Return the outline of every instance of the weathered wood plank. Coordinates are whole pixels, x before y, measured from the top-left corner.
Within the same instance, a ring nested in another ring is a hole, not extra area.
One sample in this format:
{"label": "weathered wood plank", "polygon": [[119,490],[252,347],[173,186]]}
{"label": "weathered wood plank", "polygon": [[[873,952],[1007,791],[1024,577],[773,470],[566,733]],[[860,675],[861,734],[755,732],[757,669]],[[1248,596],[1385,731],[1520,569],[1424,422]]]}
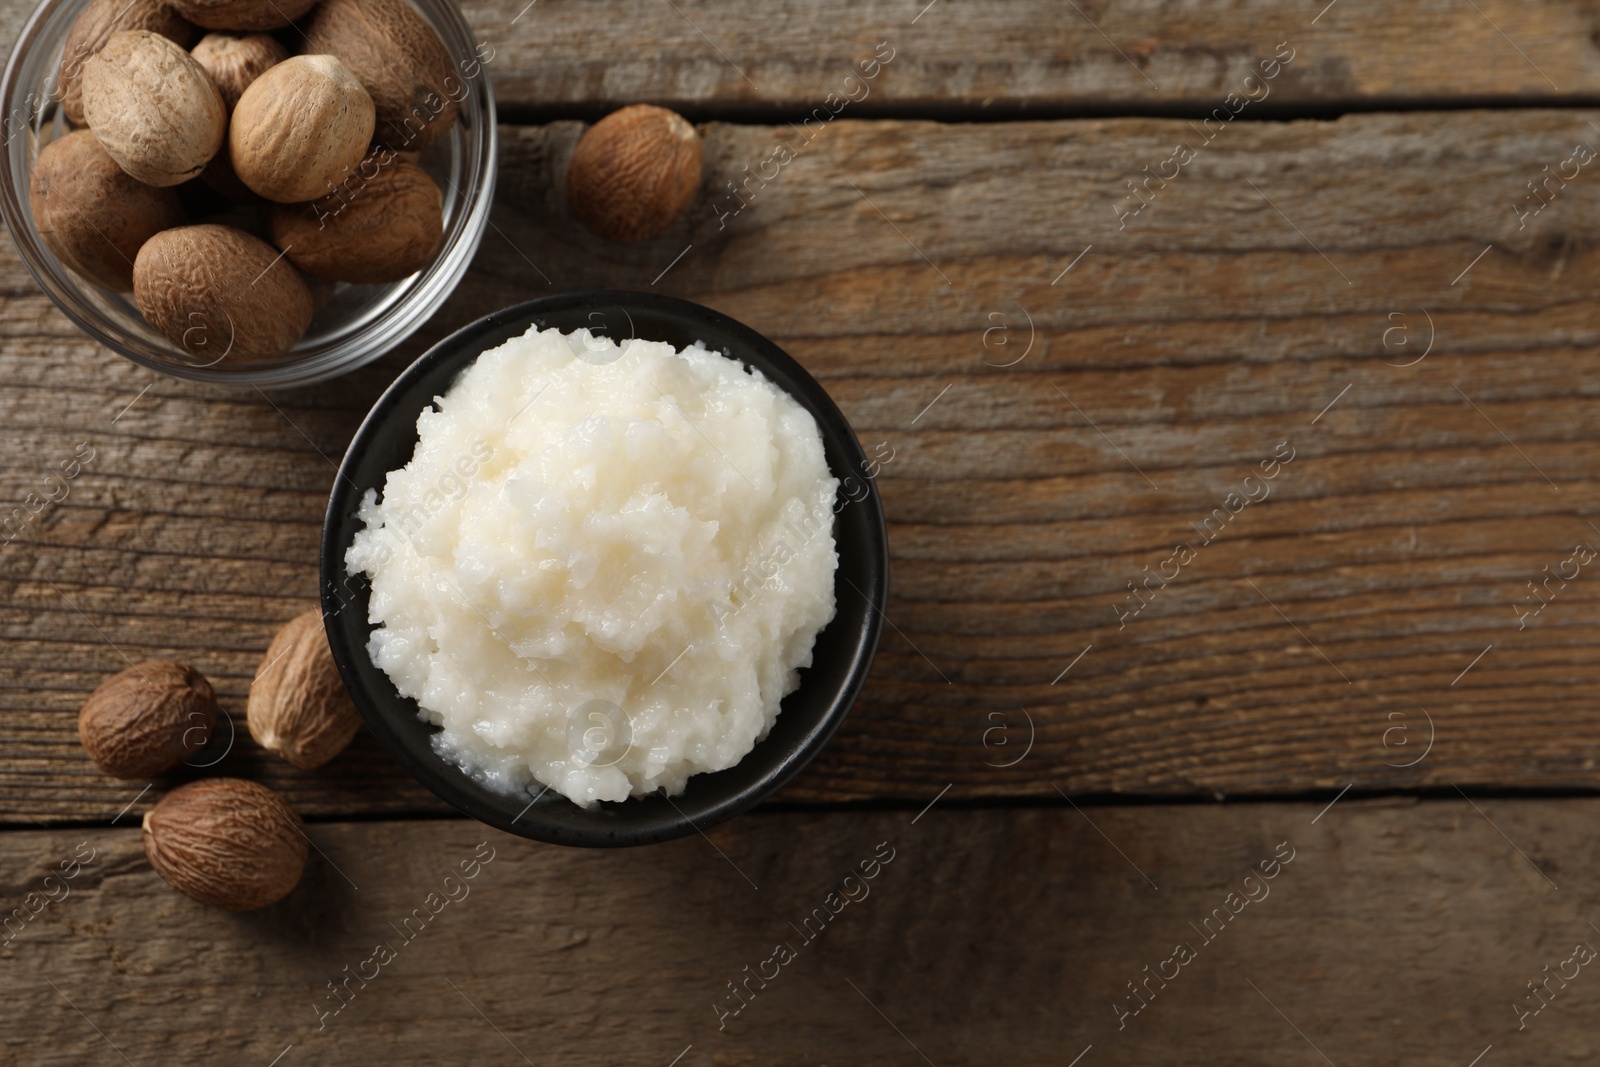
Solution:
{"label": "weathered wood plank", "polygon": [[[760,118],[773,112],[804,113],[823,105],[829,93],[861,97],[862,89],[843,80],[884,41],[895,57],[847,114],[1118,113],[1150,109],[1211,110],[1229,94],[1248,91],[1243,81],[1286,40],[1297,56],[1259,108],[1423,105],[1470,100],[1592,100],[1600,85],[1596,12],[1581,0],[1480,0],[1475,5],[1439,0],[1386,4],[1290,0],[1243,0],[1192,7],[1153,0],[1085,0],[1075,6],[1048,0],[792,0],[758,7],[726,0],[692,0],[667,5],[620,0],[468,0],[462,6],[479,39],[496,50],[489,66],[498,100],[514,115],[593,117],[611,108],[647,99],[703,116]],[[7,49],[33,0],[3,0],[0,15]]]}
{"label": "weathered wood plank", "polygon": [[[1520,629],[1515,607],[1594,530],[1597,415],[1592,298],[1600,272],[1600,189],[1586,169],[1520,231],[1513,205],[1542,166],[1565,160],[1596,114],[1543,112],[1384,116],[1228,128],[1121,230],[1113,207],[1126,179],[1194,133],[1186,122],[1137,120],[969,125],[835,122],[725,225],[704,198],[672,234],[638,247],[609,246],[584,235],[563,207],[558,179],[579,127],[506,128],[500,207],[468,282],[408,350],[331,386],[268,399],[153,378],[88,345],[34,291],[8,248],[1,254],[0,495],[9,509],[80,440],[98,450],[69,493],[0,551],[0,741],[13,754],[0,769],[4,821],[77,820],[118,812],[139,788],[96,776],[74,742],[73,715],[82,695],[128,656],[181,655],[212,675],[235,713],[271,630],[313,601],[318,532],[332,464],[380,387],[427,341],[483,312],[555,288],[654,287],[704,300],[769,333],[820,376],[868,444],[896,450],[878,480],[891,522],[892,622],[866,693],[836,741],[784,798],[806,802],[950,796],[1195,795],[1478,785],[1593,789],[1596,785],[1597,595],[1586,568]],[[367,743],[313,776],[297,773],[242,744],[223,767],[264,778],[312,814],[424,811],[434,803]],[[794,131],[708,126],[709,184],[717,189]],[[1196,529],[1285,441],[1295,458],[1207,545]],[[1201,547],[1124,627],[1132,582],[1161,569],[1179,542]]]}
{"label": "weathered wood plank", "polygon": [[830,94],[861,93],[843,80],[884,41],[895,56],[861,104],[862,108],[983,111],[997,105],[1076,112],[1145,106],[1214,107],[1285,40],[1303,49],[1276,92],[1275,104],[1348,106],[1383,101],[1433,102],[1455,98],[1580,99],[1600,90],[1600,58],[1595,11],[1577,0],[1483,0],[1475,10],[1447,0],[1323,9],[1326,3],[1258,0],[1192,7],[1151,0],[1103,0],[1071,6],[1044,0],[929,3],[925,0],[797,0],[759,8],[719,0],[661,5],[618,0],[544,0],[529,6],[476,1],[464,6],[479,38],[500,50],[491,68],[497,94],[513,108],[599,110],[647,99],[704,113],[770,106],[810,111]]}
{"label": "weathered wood plank", "polygon": [[[1600,864],[1591,845],[1596,801],[1365,801],[1347,798],[1319,816],[1320,803],[954,811],[750,815],[701,837],[613,854],[533,845],[463,821],[312,825],[317,851],[303,886],[278,906],[241,916],[207,910],[168,890],[146,866],[133,828],[10,832],[0,874],[6,908],[39,906],[26,895],[50,889],[55,897],[1,949],[11,1007],[0,1021],[0,1049],[36,1066],[118,1061],[110,1042],[132,1062],[338,1064],[562,1063],[713,1064],[917,1063],[1042,1065],[1089,1064],[1304,1064],[1365,1063],[1463,1067],[1492,1043],[1495,1064],[1581,1062],[1591,1054],[1600,980],[1569,961],[1577,944],[1594,945]],[[1551,980],[1548,1007],[1520,1022],[1513,1005],[1537,1005],[1526,984],[1565,969],[1570,981]],[[45,876],[93,848],[95,857],[64,885]],[[875,878],[845,877],[876,856]],[[741,1007],[728,988],[752,975]],[[489,857],[465,881],[460,863]]]}
{"label": "weathered wood plank", "polygon": [[492,69],[497,93],[513,107],[602,109],[647,99],[703,113],[766,105],[811,111],[830,93],[860,93],[842,80],[883,41],[896,55],[859,106],[873,110],[981,111],[1006,107],[1078,114],[1146,107],[1214,108],[1286,40],[1298,54],[1268,98],[1273,107],[1432,103],[1466,98],[1591,99],[1600,85],[1600,24],[1591,5],[1575,0],[1485,0],[1465,7],[1448,0],[1376,5],[1337,5],[1296,0],[1244,0],[1195,7],[1152,0],[1104,0],[1064,5],[1045,0],[929,3],[925,0],[798,0],[760,8],[717,0],[660,6],[617,0],[543,0],[528,8],[477,1],[464,6],[480,38],[504,50]]}

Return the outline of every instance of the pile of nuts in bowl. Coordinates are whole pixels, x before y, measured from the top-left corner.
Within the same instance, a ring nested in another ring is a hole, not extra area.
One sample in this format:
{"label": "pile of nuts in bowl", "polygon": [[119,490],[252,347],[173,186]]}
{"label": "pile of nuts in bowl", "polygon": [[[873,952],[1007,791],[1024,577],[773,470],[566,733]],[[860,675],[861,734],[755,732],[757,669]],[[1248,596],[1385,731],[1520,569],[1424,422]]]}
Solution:
{"label": "pile of nuts in bowl", "polygon": [[91,0],[64,41],[57,88],[65,116],[76,128],[41,148],[31,176],[30,207],[40,239],[71,269],[99,286],[128,292],[151,327],[195,357],[245,362],[275,359],[293,348],[336,285],[396,282],[427,266],[439,253],[444,233],[441,190],[413,159],[448,130],[457,116],[455,65],[434,27],[400,0]]}

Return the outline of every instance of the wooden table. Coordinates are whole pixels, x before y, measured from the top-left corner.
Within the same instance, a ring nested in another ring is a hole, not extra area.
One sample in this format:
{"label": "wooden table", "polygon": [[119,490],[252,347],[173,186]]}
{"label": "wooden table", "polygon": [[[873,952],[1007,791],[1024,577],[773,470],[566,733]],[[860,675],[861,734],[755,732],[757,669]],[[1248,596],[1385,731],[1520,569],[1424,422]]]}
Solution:
{"label": "wooden table", "polygon": [[[65,896],[7,932],[0,1060],[32,1064],[1054,1064],[1483,1064],[1595,1062],[1600,976],[1574,946],[1600,944],[1599,767],[1600,583],[1574,546],[1598,545],[1600,172],[1574,159],[1600,145],[1600,10],[1576,0],[1247,0],[1191,6],[1144,0],[665,0],[542,0],[468,3],[502,107],[499,203],[472,272],[442,312],[401,351],[335,384],[278,395],[197,387],[150,374],[89,343],[38,292],[8,243],[0,248],[0,499],[15,509],[81,442],[94,450],[65,499],[24,520],[0,550],[2,899],[19,908],[62,861],[92,854]],[[298,772],[241,741],[217,770],[270,783],[306,815],[318,851],[304,884],[285,903],[245,916],[210,912],[167,890],[142,859],[137,817],[178,779],[123,784],[97,774],[74,740],[83,695],[130,657],[179,657],[208,673],[233,717],[273,629],[315,602],[318,534],[336,459],[382,386],[434,339],[490,309],[546,291],[597,286],[654,289],[705,301],[775,338],[824,382],[869,446],[893,450],[878,479],[889,515],[893,578],[885,639],[867,690],[835,742],[776,802],[698,838],[613,854],[541,847],[454,817],[364,737],[322,771]],[[625,248],[587,237],[566,209],[559,180],[582,123],[635,100],[663,102],[703,124],[707,187],[686,221],[657,241]],[[493,860],[369,981],[348,977],[479,848]],[[854,866],[880,853],[894,857],[836,917],[824,905]],[[892,55],[862,97],[849,74],[876,52]],[[730,196],[783,143],[796,158]]]}

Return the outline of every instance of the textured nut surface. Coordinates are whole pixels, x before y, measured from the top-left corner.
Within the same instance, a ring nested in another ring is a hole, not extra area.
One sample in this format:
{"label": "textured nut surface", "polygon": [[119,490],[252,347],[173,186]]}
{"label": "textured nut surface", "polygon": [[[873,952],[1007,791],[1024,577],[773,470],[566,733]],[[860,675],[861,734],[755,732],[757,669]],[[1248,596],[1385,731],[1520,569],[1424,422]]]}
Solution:
{"label": "textured nut surface", "polygon": [[145,778],[165,772],[199,750],[210,738],[219,711],[208,680],[194,668],[170,661],[152,660],[129,667],[105,681],[87,698],[80,710],[77,723],[80,742],[101,771],[119,778]]}
{"label": "textured nut surface", "polygon": [[186,49],[198,32],[164,0],[91,0],[74,23],[64,41],[58,77],[58,90],[63,109],[74,124],[81,126],[85,122],[82,107],[81,72],[84,62],[102,48],[112,33],[127,30],[148,30],[169,38]]}
{"label": "textured nut surface", "polygon": [[368,155],[337,193],[310,204],[274,207],[272,219],[273,240],[296,266],[312,276],[354,283],[396,282],[423,268],[437,256],[443,239],[442,193],[422,168],[395,157],[388,149],[380,149]]}
{"label": "textured nut surface", "polygon": [[269,30],[284,27],[305,14],[317,0],[168,0],[178,12],[196,25],[210,29],[229,30]]}
{"label": "textured nut surface", "polygon": [[567,199],[577,217],[596,234],[613,240],[636,241],[658,236],[673,225],[692,201],[700,186],[703,154],[701,139],[691,124],[672,111],[650,105],[633,105],[608,115],[584,133],[574,151],[567,178]]}
{"label": "textured nut surface", "polygon": [[30,180],[30,205],[34,224],[41,238],[65,264],[95,283],[121,291],[131,290],[135,257],[145,241],[159,231],[181,224],[183,216],[177,194],[171,189],[153,187],[135,180],[111,159],[92,132],[80,129],[58,138],[40,150]]}
{"label": "textured nut surface", "polygon": [[191,50],[191,54],[212,79],[229,110],[234,108],[245,89],[268,69],[289,58],[287,50],[274,38],[265,34],[253,34],[241,37],[222,33],[209,33]]}
{"label": "textured nut surface", "polygon": [[132,176],[155,187],[176,185],[198,175],[222,143],[227,123],[226,106],[210,78],[188,52],[167,38],[148,31],[123,31],[112,34],[100,51],[85,62],[81,73],[84,119],[112,158]]}
{"label": "textured nut surface", "polygon": [[311,609],[281,627],[258,667],[247,701],[248,731],[259,744],[303,770],[319,767],[337,755],[349,742],[361,725],[360,716],[350,699],[333,660],[320,612]]}
{"label": "textured nut surface", "polygon": [[324,194],[365,156],[374,128],[374,103],[352,71],[332,55],[300,55],[270,68],[245,89],[236,107],[228,134],[229,156],[235,172],[245,185],[269,200],[285,203],[309,201]]}
{"label": "textured nut surface", "polygon": [[205,366],[227,360],[242,362],[272,358],[287,352],[304,333],[312,317],[312,296],[295,268],[265,241],[228,226],[205,224],[167,229],[146,241],[135,261],[133,282],[135,301],[147,322]]}
{"label": "textured nut surface", "polygon": [[454,121],[465,90],[464,77],[456,70],[446,47],[430,24],[401,0],[324,0],[305,26],[306,50],[339,56],[371,94],[376,108],[376,138],[396,150],[421,151],[445,132]]}
{"label": "textured nut surface", "polygon": [[165,795],[143,818],[141,834],[149,865],[172,887],[203,904],[236,912],[273,904],[292,891],[303,873],[308,847],[300,818],[277,793],[259,784],[241,779],[213,778],[186,784]]}

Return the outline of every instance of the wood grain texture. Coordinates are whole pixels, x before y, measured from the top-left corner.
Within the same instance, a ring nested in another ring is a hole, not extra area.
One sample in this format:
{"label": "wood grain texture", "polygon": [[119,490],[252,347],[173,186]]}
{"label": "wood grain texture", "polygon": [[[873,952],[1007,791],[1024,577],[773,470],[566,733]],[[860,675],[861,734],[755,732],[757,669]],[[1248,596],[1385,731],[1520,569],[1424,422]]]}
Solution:
{"label": "wood grain texture", "polygon": [[1358,106],[1381,102],[1435,102],[1461,98],[1592,99],[1600,85],[1600,8],[1579,0],[1482,0],[1475,6],[1440,0],[1398,4],[1339,4],[1317,17],[1327,1],[1259,0],[1190,6],[1151,0],[1095,0],[1074,5],[1042,0],[989,0],[979,3],[918,0],[795,0],[757,10],[724,0],[642,5],[621,0],[542,0],[530,6],[477,2],[463,5],[479,38],[499,50],[490,67],[497,97],[514,110],[605,109],[646,100],[705,114],[760,113],[763,106],[810,111],[831,93],[860,92],[842,80],[883,41],[896,55],[860,106],[867,110],[981,113],[993,109],[1043,109],[1074,114],[1158,107],[1213,108],[1286,39],[1303,48],[1302,58],[1274,90],[1274,104]]}
{"label": "wood grain texture", "polygon": [[[505,128],[500,204],[468,281],[408,349],[340,382],[294,394],[226,393],[148,376],[84,341],[38,294],[7,248],[1,258],[0,491],[13,505],[81,440],[98,450],[69,492],[0,551],[5,821],[109,819],[142,787],[100,778],[75,745],[72,717],[83,695],[128,657],[173,656],[202,668],[233,713],[273,629],[313,601],[318,532],[334,463],[370,402],[412,353],[476,315],[555,288],[652,288],[700,299],[773,336],[824,382],[869,447],[895,450],[877,480],[891,524],[892,589],[883,646],[866,692],[833,744],[784,797],[797,803],[958,797],[1163,796],[1466,787],[1595,788],[1597,592],[1590,566],[1520,630],[1515,605],[1580,542],[1595,544],[1594,294],[1600,268],[1600,185],[1586,168],[1520,230],[1515,206],[1529,181],[1595,136],[1588,111],[1352,116],[1337,121],[1230,125],[1121,229],[1115,205],[1127,179],[1197,134],[1186,121],[1128,120],[958,126],[836,121],[734,215],[709,197],[795,130],[707,126],[708,191],[673,232],[640,246],[607,245],[584,234],[561,203],[559,174],[580,127]],[[309,815],[437,809],[367,740],[314,775],[295,772],[242,742],[222,768],[267,780]],[[1195,528],[1281,449],[1294,457],[1207,545]],[[1179,543],[1198,554],[1124,626],[1129,583],[1160,569]]]}
{"label": "wood grain texture", "polygon": [[[167,889],[147,867],[133,829],[10,832],[0,875],[6,909],[21,907],[63,860],[95,853],[84,867],[0,949],[10,1007],[0,1022],[0,1049],[36,1066],[121,1062],[109,1042],[133,1062],[328,1064],[669,1064],[842,1064],[1034,1065],[1091,1064],[1300,1065],[1357,1063],[1463,1067],[1492,1043],[1494,1064],[1584,1063],[1592,1054],[1600,981],[1592,964],[1547,987],[1554,999],[1519,1031],[1515,1003],[1537,1003],[1525,984],[1561,969],[1579,942],[1595,946],[1600,866],[1590,845],[1596,801],[1464,801],[1342,801],[1318,819],[1319,803],[968,811],[805,814],[752,814],[700,838],[609,854],[531,844],[461,821],[311,825],[317,849],[303,885],[281,904],[246,915],[212,912]],[[1144,978],[1163,970],[1138,1015],[1127,984]],[[727,984],[760,972],[739,1012]],[[890,857],[869,880],[845,877],[876,856]],[[1176,944],[1189,944],[1193,960],[1170,964]],[[458,875],[486,843],[472,880]],[[764,966],[783,942],[794,958]],[[329,980],[350,982],[335,1000]]]}
{"label": "wood grain texture", "polygon": [[[495,50],[488,66],[497,99],[510,113],[592,118],[612,108],[646,100],[685,110],[697,117],[758,117],[774,111],[809,112],[833,93],[861,92],[841,83],[883,41],[896,56],[852,114],[1118,113],[1156,109],[1211,110],[1285,40],[1301,51],[1264,106],[1370,107],[1376,104],[1457,104],[1462,100],[1593,100],[1600,87],[1600,12],[1590,0],[1422,0],[1389,4],[1292,0],[1240,0],[1202,5],[1175,5],[1156,0],[1083,0],[1075,5],[1046,0],[786,0],[756,9],[728,0],[643,4],[626,0],[468,0],[462,7],[480,42]],[[8,49],[33,0],[2,0],[0,39]]]}

